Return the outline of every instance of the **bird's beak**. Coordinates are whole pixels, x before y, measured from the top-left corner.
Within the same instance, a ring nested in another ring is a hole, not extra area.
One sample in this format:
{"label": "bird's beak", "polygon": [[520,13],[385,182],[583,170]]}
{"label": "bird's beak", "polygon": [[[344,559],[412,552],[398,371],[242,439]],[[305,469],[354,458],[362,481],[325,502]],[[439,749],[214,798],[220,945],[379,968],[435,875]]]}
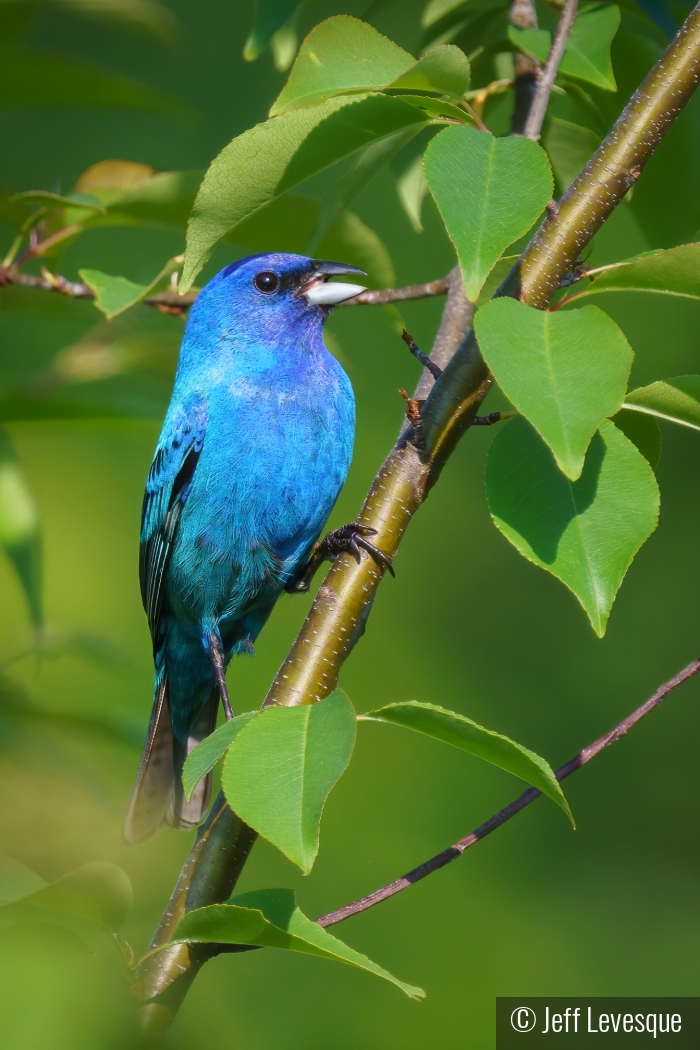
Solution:
{"label": "bird's beak", "polygon": [[310,305],[334,306],[351,299],[366,290],[365,286],[347,283],[327,283],[330,276],[338,275],[365,275],[365,271],[346,264],[324,261],[315,261],[313,271],[310,277],[299,290],[299,294],[303,294]]}

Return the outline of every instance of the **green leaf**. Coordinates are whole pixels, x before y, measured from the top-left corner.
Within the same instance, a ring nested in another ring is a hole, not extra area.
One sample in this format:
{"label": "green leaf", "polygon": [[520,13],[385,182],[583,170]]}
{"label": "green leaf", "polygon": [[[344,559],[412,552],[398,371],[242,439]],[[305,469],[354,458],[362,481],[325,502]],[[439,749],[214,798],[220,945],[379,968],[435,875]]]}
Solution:
{"label": "green leaf", "polygon": [[432,704],[411,701],[387,705],[359,717],[363,720],[381,721],[403,726],[452,745],[511,773],[535,787],[561,807],[574,824],[570,810],[561,788],[549,764],[541,757],[505,736],[484,728],[465,716]]}
{"label": "green leaf", "polygon": [[222,784],[229,804],[243,820],[280,849],[308,875],[318,852],[320,817],[328,794],[348,765],[354,745],[356,727],[354,709],[344,692],[337,690],[328,697],[314,704],[291,707],[270,707],[263,710],[240,731],[229,750],[223,769]]}
{"label": "green leaf", "polygon": [[614,321],[597,308],[585,307],[575,311],[540,311],[509,298],[498,298],[478,310],[475,327],[482,354],[503,391],[516,408],[531,422],[553,451],[560,469],[573,481],[580,476],[590,440],[603,419],[617,412],[622,404],[634,353]]}
{"label": "green leaf", "polygon": [[440,118],[447,118],[450,122],[475,123],[472,115],[465,110],[442,98],[416,94],[393,94],[394,97],[414,106],[433,118],[433,123],[446,123]]}
{"label": "green leaf", "polygon": [[122,869],[113,864],[101,862],[93,862],[82,866],[59,880],[13,900],[3,905],[5,909],[21,906],[47,910],[72,916],[103,927],[112,932],[116,932],[126,920],[133,902],[133,893],[129,879]]}
{"label": "green leaf", "polygon": [[270,118],[292,110],[314,106],[336,95],[383,89],[415,65],[415,58],[366,23],[348,15],[340,15],[328,19],[316,26],[302,43],[286,84],[270,111]]}
{"label": "green leaf", "polygon": [[417,131],[427,123],[425,115],[395,97],[362,95],[333,98],[311,109],[288,113],[250,129],[232,141],[212,163],[200,187],[188,228],[186,262],[180,288],[187,291],[217,243],[241,222],[297,184],[364,147],[411,129]]}
{"label": "green leaf", "polygon": [[633,411],[625,411],[623,404],[623,409],[612,417],[612,422],[637,448],[655,471],[661,455],[662,437],[660,428],[656,420],[653,416]]}
{"label": "green leaf", "polygon": [[196,909],[185,914],[175,932],[175,939],[179,941],[214,943],[251,944],[294,951],[355,966],[388,980],[414,999],[424,998],[425,994],[421,989],[404,983],[360,953],[353,950],[303,914],[297,906],[294,891],[290,889],[269,889],[256,891],[235,897],[225,904]]}
{"label": "green leaf", "polygon": [[0,543],[16,572],[25,595],[34,627],[38,629],[42,626],[42,554],[38,508],[21,463],[14,449],[10,436],[5,428],[0,425]]}
{"label": "green leaf", "polygon": [[182,262],[182,258],[178,257],[170,260],[154,279],[147,286],[137,284],[121,276],[111,276],[96,270],[88,269],[79,270],[80,278],[95,292],[95,306],[111,320],[148,296],[164,278],[174,272]]}
{"label": "green leaf", "polygon": [[48,883],[33,871],[15,859],[5,854],[0,854],[0,906],[6,903],[10,903],[44,888]]}
{"label": "green leaf", "polygon": [[[159,228],[185,228],[198,190],[205,172],[197,170],[185,172],[166,172],[157,174],[133,189],[120,192],[115,195],[113,191],[103,213],[90,218],[83,224],[88,228],[107,225],[141,225]],[[95,190],[95,196],[101,191]]]}
{"label": "green leaf", "polygon": [[246,61],[253,61],[259,56],[275,35],[302,5],[301,0],[256,0],[255,22],[244,47],[243,56]]}
{"label": "green leaf", "polygon": [[569,38],[563,59],[559,67],[560,73],[588,82],[603,90],[614,92],[617,88],[610,55],[611,44],[620,24],[620,8],[616,5],[589,5],[578,15]]}
{"label": "green leaf", "polygon": [[467,126],[454,126],[444,130],[432,140],[425,154],[425,169],[430,188],[458,254],[463,274],[467,298],[475,303],[490,271],[507,247],[531,228],[552,195],[552,175],[546,155],[537,144],[526,139],[514,137],[499,138]]}
{"label": "green leaf", "polygon": [[644,413],[689,427],[700,430],[700,375],[683,375],[656,382],[629,392],[626,397],[623,408],[636,413]]}
{"label": "green leaf", "polygon": [[237,735],[252,718],[258,715],[259,711],[250,711],[237,716],[220,726],[193,749],[185,761],[182,773],[182,780],[186,798],[189,800],[195,787],[202,777],[212,770],[228,749]]}
{"label": "green leaf", "polygon": [[123,22],[150,31],[155,35],[171,40],[177,28],[177,21],[169,9],[157,0],[43,0],[44,5],[58,7],[72,14],[103,21]]}
{"label": "green leaf", "polygon": [[577,299],[604,293],[617,292],[643,292],[669,295],[700,300],[700,243],[689,243],[669,249],[644,253],[630,259],[593,270],[588,275],[591,279],[591,284],[580,293],[574,293]]}
{"label": "green leaf", "polygon": [[[573,26],[559,70],[563,74],[585,81],[607,91],[617,91],[610,55],[611,45],[620,23],[620,8],[615,5],[588,5],[578,16]],[[551,35],[547,30],[525,29],[508,26],[508,37],[515,46],[542,63],[546,62],[551,46]]]}
{"label": "green leaf", "polygon": [[419,154],[398,179],[396,183],[399,199],[408,218],[416,233],[421,233],[423,229],[421,216],[423,201],[428,190],[428,183],[424,173],[423,157]]}
{"label": "green leaf", "polygon": [[433,92],[460,101],[469,88],[470,76],[470,68],[469,61],[460,48],[450,43],[432,48],[409,69],[387,86],[387,90],[409,90],[423,92]]}
{"label": "green leaf", "polygon": [[108,72],[84,62],[49,54],[14,50],[4,54],[0,66],[0,109],[69,108],[89,109],[102,108],[122,108],[154,111],[178,119],[192,115],[192,110],[187,104],[159,90],[120,74]]}
{"label": "green leaf", "polygon": [[601,138],[587,128],[557,117],[549,117],[546,123],[542,141],[549,157],[560,192],[565,192],[585,166],[600,144]]}
{"label": "green leaf", "polygon": [[507,32],[509,39],[519,50],[543,64],[547,59],[551,46],[551,34],[548,30],[535,28],[520,28],[509,24]]}
{"label": "green leaf", "polygon": [[317,201],[288,193],[277,198],[270,204],[256,212],[237,226],[226,239],[260,252],[290,252],[303,253],[318,219],[320,207]]}
{"label": "green leaf", "polygon": [[396,274],[388,250],[375,231],[368,227],[355,213],[345,210],[321,241],[316,252],[319,257],[333,259],[337,258],[366,271],[368,278],[368,285],[380,288],[394,287],[396,283]]}
{"label": "green leaf", "polygon": [[561,474],[549,449],[523,418],[515,418],[499,428],[489,451],[486,469],[486,494],[494,523],[524,557],[556,576],[574,593],[588,615],[595,632],[602,638],[614,599],[634,555],[657,526],[659,502],[658,486],[648,462],[625,436],[606,419],[589,445],[585,466],[580,478],[574,483]]}
{"label": "green leaf", "polygon": [[98,211],[102,212],[105,210],[97,198],[89,194],[76,194],[68,196],[41,190],[31,191],[19,192],[10,198],[10,203],[22,201],[26,204],[36,204],[54,209],[69,206],[77,210]]}
{"label": "green leaf", "polygon": [[428,28],[439,21],[444,17],[461,7],[465,5],[465,0],[429,0],[423,12],[421,19],[421,24],[422,28]]}

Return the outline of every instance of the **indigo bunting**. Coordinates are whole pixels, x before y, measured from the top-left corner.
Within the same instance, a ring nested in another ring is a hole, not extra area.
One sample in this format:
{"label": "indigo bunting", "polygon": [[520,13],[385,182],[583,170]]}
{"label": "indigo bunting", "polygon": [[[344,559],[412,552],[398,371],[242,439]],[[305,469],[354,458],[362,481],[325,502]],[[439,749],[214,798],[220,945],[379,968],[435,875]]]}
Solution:
{"label": "indigo bunting", "polygon": [[180,352],[173,393],[147,481],[142,514],[140,569],[141,590],[152,638],[155,669],[154,702],[148,734],[125,825],[126,840],[134,842],[147,838],[164,822],[186,831],[200,822],[210,797],[210,775],[199,782],[189,802],[184,797],[181,775],[186,755],[215,728],[220,699],[229,718],[233,716],[224,674],[233,654],[249,652],[282,590],[307,590],[310,576],[322,559],[349,549],[359,560],[361,548],[391,571],[389,559],[366,539],[373,531],[353,522],[316,542],[347,475],[354,441],[354,397],[349,378],[323,342],[322,325],[333,306],[362,292],[363,286],[327,282],[330,275],[363,274],[355,267],[285,253],[249,256],[224,268],[203,288],[191,310]]}

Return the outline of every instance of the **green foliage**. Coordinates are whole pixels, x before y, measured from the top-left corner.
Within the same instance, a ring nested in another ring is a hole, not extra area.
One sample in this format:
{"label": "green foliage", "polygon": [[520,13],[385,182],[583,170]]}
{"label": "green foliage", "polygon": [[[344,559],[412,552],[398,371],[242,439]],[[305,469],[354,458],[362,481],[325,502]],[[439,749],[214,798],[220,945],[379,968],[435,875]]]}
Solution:
{"label": "green foliage", "polygon": [[644,253],[636,257],[589,271],[586,275],[592,282],[581,292],[574,293],[573,299],[611,292],[644,292],[670,295],[693,299],[700,299],[700,243],[689,243],[670,249]]}
{"label": "green foliage", "polygon": [[655,470],[660,459],[662,443],[661,431],[657,420],[652,416],[638,412],[624,410],[624,404],[623,409],[612,417],[612,423],[634,444],[649,463],[652,469]]}
{"label": "green foliage", "polygon": [[535,787],[561,807],[573,823],[570,810],[561,788],[550,766],[543,758],[507,737],[482,727],[465,716],[435,705],[410,701],[385,706],[361,716],[362,720],[380,721],[403,726],[452,745],[511,773]]}
{"label": "green foliage", "polygon": [[589,446],[582,475],[573,483],[558,470],[553,456],[538,434],[521,418],[508,421],[496,435],[489,452],[486,471],[486,496],[496,526],[526,558],[555,575],[574,593],[588,615],[596,634],[603,636],[614,598],[634,555],[655,528],[658,520],[659,496],[656,480],[647,460],[610,421],[604,420]]}
{"label": "green foliage", "polygon": [[[577,18],[568,40],[564,56],[559,68],[560,73],[585,81],[602,90],[613,92],[617,90],[610,54],[610,48],[620,23],[620,8],[616,5],[600,5],[592,4],[583,9]],[[516,47],[543,63],[546,61],[551,45],[551,35],[547,30],[533,29],[521,29],[514,26],[508,26],[508,37]]]}
{"label": "green foliage", "polygon": [[246,61],[253,61],[259,56],[275,35],[302,5],[304,0],[261,0],[256,0],[254,25],[244,47],[243,56]]}
{"label": "green foliage", "polygon": [[4,860],[0,867],[0,917],[10,916],[17,912],[19,917],[29,915],[28,909],[59,914],[86,921],[114,933],[121,928],[132,907],[133,893],[129,879],[123,871],[114,864],[99,862],[86,864],[51,884],[45,884],[37,875],[33,881],[30,872],[21,865]]}
{"label": "green foliage", "polygon": [[467,126],[446,128],[430,143],[425,156],[425,170],[429,185],[458,254],[463,274],[467,298],[475,302],[491,269],[509,245],[529,229],[543,210],[552,193],[552,178],[546,155],[537,144],[523,138],[497,138]]}
{"label": "green foliage", "polygon": [[700,375],[684,375],[656,382],[629,392],[626,397],[623,408],[639,413],[643,413],[696,429],[700,429]]}
{"label": "green foliage", "polygon": [[42,555],[38,509],[21,463],[15,452],[11,439],[5,428],[0,425],[0,543],[16,571],[25,594],[34,626],[38,629],[42,626]]}
{"label": "green foliage", "polygon": [[110,320],[137,304],[154,292],[161,281],[175,272],[182,261],[181,256],[168,261],[158,275],[147,285],[140,285],[120,276],[111,276],[92,269],[83,269],[79,271],[80,277],[95,292],[95,305]]}
{"label": "green foliage", "polygon": [[192,750],[184,764],[182,777],[185,794],[188,801],[198,781],[209,772],[224,755],[238,734],[248,723],[251,719],[258,715],[258,711],[250,711],[237,716],[220,726]]}
{"label": "green foliage", "polygon": [[365,147],[402,132],[417,131],[426,125],[426,116],[401,100],[382,95],[345,95],[330,99],[312,108],[289,112],[245,132],[230,143],[214,161],[208,170],[198,193],[188,228],[186,259],[180,289],[186,292],[218,242],[241,222],[288,190],[337,161]]}
{"label": "green foliage", "polygon": [[559,191],[565,192],[585,166],[599,145],[601,140],[595,133],[587,128],[557,117],[549,117],[543,135],[542,141],[550,160]]}
{"label": "green foliage", "polygon": [[226,758],[222,775],[222,785],[231,808],[250,826],[272,842],[308,875],[318,853],[320,817],[328,794],[348,765],[354,746],[356,727],[354,710],[346,695],[338,689],[327,698],[314,704],[290,708],[267,708],[246,724],[236,736]]}
{"label": "green foliage", "polygon": [[589,442],[602,420],[618,411],[622,404],[632,363],[633,353],[622,332],[612,320],[599,309],[590,307],[570,312],[550,312],[537,310],[511,299],[498,298],[483,306],[477,315],[475,326],[482,354],[506,396],[533,425],[550,447],[561,470],[573,481],[580,476]]}
{"label": "green foliage", "polygon": [[178,926],[175,939],[190,942],[248,944],[294,951],[355,966],[388,980],[414,999],[424,998],[425,994],[421,989],[404,983],[360,953],[350,948],[304,915],[297,906],[294,891],[285,889],[269,889],[256,891],[235,897],[225,904],[196,909],[185,915]]}

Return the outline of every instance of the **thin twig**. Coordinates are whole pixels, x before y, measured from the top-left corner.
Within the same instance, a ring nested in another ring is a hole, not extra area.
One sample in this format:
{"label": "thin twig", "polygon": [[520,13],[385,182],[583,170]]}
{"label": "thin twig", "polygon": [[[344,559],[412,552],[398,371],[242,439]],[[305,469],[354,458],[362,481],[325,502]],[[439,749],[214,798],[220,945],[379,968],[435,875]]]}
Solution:
{"label": "thin twig", "polygon": [[[409,887],[457,858],[487,835],[508,821],[542,794],[538,789],[531,787],[519,797],[464,838],[395,881],[354,902],[314,920],[321,926],[328,927],[370,908]],[[635,725],[655,708],[675,689],[700,671],[700,660],[695,660],[662,686],[643,704],[608,733],[589,745],[555,772],[556,780],[561,781],[586,764],[603,750],[620,739]]]}
{"label": "thin twig", "polygon": [[539,78],[530,110],[523,132],[524,136],[535,141],[539,141],[541,128],[546,112],[552,88],[577,14],[578,0],[565,0],[556,30],[549,55]]}
{"label": "thin twig", "polygon": [[[521,52],[517,52],[513,55],[515,76],[513,81],[514,103],[510,131],[511,135],[522,135],[527,121],[535,94],[540,73],[538,61]],[[509,20],[512,25],[521,29],[538,29],[537,14],[533,0],[511,0],[509,11]]]}
{"label": "thin twig", "polygon": [[365,305],[381,305],[390,303],[444,295],[448,292],[449,276],[434,281],[397,288],[383,289],[374,291],[370,290],[362,293],[346,303],[348,306]]}

